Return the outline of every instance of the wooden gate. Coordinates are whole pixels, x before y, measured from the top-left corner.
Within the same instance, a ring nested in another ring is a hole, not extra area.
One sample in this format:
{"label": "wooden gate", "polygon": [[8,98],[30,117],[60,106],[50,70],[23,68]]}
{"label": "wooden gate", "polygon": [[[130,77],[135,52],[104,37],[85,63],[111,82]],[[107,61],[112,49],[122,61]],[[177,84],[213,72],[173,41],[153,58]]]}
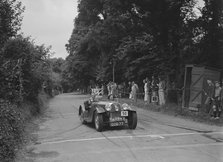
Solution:
{"label": "wooden gate", "polygon": [[185,108],[189,108],[190,110],[199,111],[200,108],[203,109],[205,105],[204,105],[206,98],[206,97],[202,91],[207,89],[207,80],[211,80],[212,82],[221,80],[220,79],[220,72],[218,69],[214,69],[209,67],[200,66],[192,65],[186,65],[185,70],[184,88],[183,97],[183,102],[182,107]]}
{"label": "wooden gate", "polygon": [[203,85],[204,73],[204,68],[193,68],[192,71],[191,83],[190,94],[189,108],[190,110],[199,111],[197,110],[201,107],[203,91],[202,89]]}

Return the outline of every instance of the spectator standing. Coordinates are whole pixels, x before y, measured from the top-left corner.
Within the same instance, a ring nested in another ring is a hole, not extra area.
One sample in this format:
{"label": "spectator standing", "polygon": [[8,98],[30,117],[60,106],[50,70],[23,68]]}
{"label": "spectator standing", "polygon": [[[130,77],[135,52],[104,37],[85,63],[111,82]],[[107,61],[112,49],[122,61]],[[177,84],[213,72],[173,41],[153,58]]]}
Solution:
{"label": "spectator standing", "polygon": [[111,93],[111,83],[110,81],[107,85],[108,95],[108,99],[110,99]]}
{"label": "spectator standing", "polygon": [[151,89],[152,93],[151,100],[153,104],[157,104],[158,102],[158,91],[157,82],[154,76],[152,76]]}
{"label": "spectator standing", "polygon": [[116,94],[117,84],[113,82],[111,84],[111,95],[110,96],[112,97],[112,101],[116,96]]}
{"label": "spectator standing", "polygon": [[160,77],[159,78],[158,89],[159,101],[159,105],[161,105],[161,106],[165,104],[165,92],[164,94],[165,90],[165,84],[164,80]]}
{"label": "spectator standing", "polygon": [[139,89],[137,84],[133,81],[132,84],[131,92],[133,101],[136,102],[137,102],[137,93],[138,89]]}
{"label": "spectator standing", "polygon": [[132,90],[132,82],[129,81],[128,84],[128,89],[129,99],[132,99],[132,92],[131,94]]}
{"label": "spectator standing", "polygon": [[222,88],[221,90],[220,84],[217,80],[215,83],[214,97],[213,95],[213,97],[215,104],[215,106],[213,106],[213,116],[215,119],[219,119],[221,112],[221,104],[220,106],[221,102],[221,94]]}
{"label": "spectator standing", "polygon": [[148,103],[151,103],[151,82],[147,77],[146,79],[148,90]]}
{"label": "spectator standing", "polygon": [[149,93],[148,84],[146,79],[143,80],[144,86],[144,101],[147,103],[149,99],[148,96],[149,98],[148,93]]}
{"label": "spectator standing", "polygon": [[125,90],[125,83],[124,82],[122,83],[117,86],[117,94],[119,98],[122,98],[124,94]]}
{"label": "spectator standing", "polygon": [[106,89],[104,84],[103,83],[101,88],[102,90],[102,95],[106,94],[105,93],[105,89]]}
{"label": "spectator standing", "polygon": [[212,103],[211,99],[214,94],[214,90],[215,88],[213,82],[211,80],[207,80],[207,88],[205,92],[205,94],[207,97],[205,101],[205,104],[206,112],[209,113],[211,109],[211,101]]}
{"label": "spectator standing", "polygon": [[123,82],[123,88],[122,92],[121,97],[125,97],[126,93],[125,94],[126,90],[126,84],[127,83]]}

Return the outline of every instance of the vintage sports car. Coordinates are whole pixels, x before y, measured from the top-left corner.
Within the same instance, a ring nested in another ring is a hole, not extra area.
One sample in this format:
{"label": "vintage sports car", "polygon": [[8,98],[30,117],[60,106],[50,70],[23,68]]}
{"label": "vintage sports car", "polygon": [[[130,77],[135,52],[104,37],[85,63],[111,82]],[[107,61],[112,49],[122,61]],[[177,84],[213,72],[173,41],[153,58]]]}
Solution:
{"label": "vintage sports car", "polygon": [[84,102],[84,105],[80,105],[79,108],[79,117],[81,121],[83,124],[88,123],[93,123],[95,126],[96,130],[100,132],[102,131],[104,126],[108,126],[112,127],[123,126],[127,125],[131,129],[135,129],[137,125],[137,115],[136,111],[127,104],[121,104],[117,102],[113,101],[97,101],[89,100]]}

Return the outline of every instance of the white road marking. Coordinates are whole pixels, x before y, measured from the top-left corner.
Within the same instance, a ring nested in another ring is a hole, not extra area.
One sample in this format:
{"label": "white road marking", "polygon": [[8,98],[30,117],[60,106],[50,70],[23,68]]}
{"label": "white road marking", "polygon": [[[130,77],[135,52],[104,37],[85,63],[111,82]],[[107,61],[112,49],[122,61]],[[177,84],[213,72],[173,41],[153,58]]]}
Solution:
{"label": "white road marking", "polygon": [[[182,144],[177,145],[173,145],[157,146],[149,146],[139,147],[135,147],[131,148],[132,151],[136,151],[149,150],[159,150],[164,149],[168,150],[171,149],[175,149],[184,148],[182,149],[189,148],[189,149],[193,148],[202,147],[213,146],[217,147],[216,146],[222,147],[223,145],[223,143],[201,143],[199,144],[186,144],[180,145]],[[100,150],[96,151],[98,150],[88,151],[84,153],[90,154],[88,153],[99,154],[105,153],[118,152],[127,152],[130,150],[127,148],[118,148],[114,149],[108,149]],[[79,151],[78,154],[80,154]]]}
{"label": "white road marking", "polygon": [[164,137],[157,135],[138,135],[134,136],[115,136],[105,137],[91,138],[75,139],[68,140],[54,141],[42,141],[41,143],[42,145],[47,144],[56,144],[70,142],[78,142],[93,141],[99,140],[114,139],[118,139],[131,138],[129,139],[138,138],[147,138],[149,137],[154,138],[158,138],[163,139]]}
{"label": "white road marking", "polygon": [[172,136],[179,136],[194,135],[205,135],[203,134],[210,135],[219,134],[223,134],[223,132],[206,132],[208,133],[202,132],[200,133],[196,132],[192,132],[190,133],[183,133],[169,134],[159,134],[162,136],[167,136],[165,137]]}
{"label": "white road marking", "polygon": [[153,138],[164,139],[165,137],[176,136],[180,136],[197,135],[204,135],[202,134],[210,135],[219,134],[223,134],[223,132],[212,132],[208,133],[185,133],[169,134],[157,134],[151,135],[145,134],[139,135],[141,134],[136,135],[126,136],[117,136],[103,137],[91,138],[75,139],[66,140],[52,141],[42,141],[41,143],[42,145],[51,144],[57,144],[71,142],[77,142],[94,141],[98,140],[115,139],[125,139],[142,138]]}

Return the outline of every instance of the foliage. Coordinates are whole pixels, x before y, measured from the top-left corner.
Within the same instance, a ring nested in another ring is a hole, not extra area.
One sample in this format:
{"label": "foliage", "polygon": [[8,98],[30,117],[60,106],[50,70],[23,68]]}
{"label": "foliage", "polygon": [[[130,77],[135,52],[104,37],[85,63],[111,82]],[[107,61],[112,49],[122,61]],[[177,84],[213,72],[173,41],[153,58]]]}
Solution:
{"label": "foliage", "polygon": [[52,71],[52,75],[53,87],[56,91],[60,91],[64,90],[62,88],[62,72],[64,68],[65,65],[64,64],[65,60],[62,58],[53,58],[49,59],[51,65]]}
{"label": "foliage", "polygon": [[24,7],[23,7],[21,2],[16,0],[1,0],[0,3],[0,50],[2,46],[10,37],[11,37],[15,36],[20,28],[22,19],[22,15],[21,15],[24,11]]}
{"label": "foliage", "polygon": [[[1,51],[0,78],[0,83],[1,87],[0,94],[0,98],[3,102],[7,101],[8,103],[0,105],[0,136],[1,140],[0,145],[1,145],[0,154],[0,161],[12,161],[16,153],[20,146],[23,142],[23,129],[25,125],[26,118],[31,118],[31,116],[41,113],[41,108],[42,106],[41,101],[39,98],[39,94],[42,90],[42,86],[44,82],[52,83],[51,71],[51,67],[48,58],[50,54],[50,49],[43,46],[44,45],[39,46],[35,45],[33,41],[30,40],[30,38],[25,38],[21,36],[17,36],[14,38],[10,38],[4,45]],[[29,103],[30,106],[25,110],[26,107],[24,103]],[[50,84],[46,86],[50,87]]]}
{"label": "foliage", "polygon": [[199,26],[198,18],[194,12],[195,1],[184,0],[182,1],[157,1],[153,0],[149,1],[144,0],[140,1],[132,0],[116,0],[112,1],[100,0],[93,1],[85,0],[81,0],[78,7],[79,13],[75,20],[74,28],[68,43],[66,46],[69,55],[66,59],[66,67],[63,72],[64,79],[70,88],[79,87],[85,87],[90,84],[91,80],[99,82],[106,82],[112,79],[112,66],[115,66],[116,82],[131,80],[141,81],[144,77],[154,75],[168,75],[172,76],[172,81],[182,82],[183,71],[185,63],[194,63],[198,60],[197,56],[200,55],[199,43],[198,39],[202,33]]}
{"label": "foliage", "polygon": [[42,87],[43,83],[51,79],[50,76],[51,72],[50,69],[50,65],[47,59],[50,54],[50,49],[43,46],[34,45],[33,41],[30,40],[30,38],[24,38],[21,36],[17,36],[16,38],[12,38],[7,42],[5,44],[2,50],[2,65],[0,68],[1,77],[0,77],[2,89],[0,90],[0,94],[1,98],[8,100],[11,102],[16,102],[18,103],[24,101],[22,100],[27,100],[35,102],[38,94]]}
{"label": "foliage", "polygon": [[1,103],[0,112],[0,146],[1,144],[0,152],[0,161],[10,162],[13,161],[14,158],[18,149],[19,149],[23,140],[23,136],[24,120],[25,122],[24,117],[16,105],[13,105]]}
{"label": "foliage", "polygon": [[51,94],[53,86],[52,69],[49,57],[51,55],[50,48],[43,45],[35,45],[35,42],[28,37],[25,37],[17,34],[20,28],[22,21],[22,12],[25,10],[20,1],[14,0],[1,0],[0,3],[0,87],[1,85],[0,94],[0,161],[13,161],[16,154],[22,143],[24,143],[24,126],[28,119],[32,118],[32,116],[42,112],[43,103],[45,103],[42,98],[47,99],[47,97],[40,94],[43,93],[43,84],[45,89],[45,91]]}
{"label": "foliage", "polygon": [[161,70],[160,67],[156,66],[156,67],[153,65],[157,65],[164,59],[160,54],[160,52],[158,47],[154,42],[154,37],[151,35],[146,33],[142,33],[142,34],[134,38],[130,37],[127,37],[123,39],[121,44],[117,50],[118,51],[117,56],[120,63],[126,67],[130,67],[122,70],[128,70],[122,72],[126,75],[125,77],[131,79],[129,80],[136,79],[143,79],[141,78],[135,78],[138,77],[134,74],[138,73],[138,76],[146,77],[145,73],[146,74],[150,73],[152,74],[157,73]]}
{"label": "foliage", "polygon": [[[218,68],[223,68],[222,61],[223,63],[223,57],[222,53],[223,49],[223,1],[217,0],[204,0],[205,4],[205,6],[201,9],[202,15],[199,19],[198,21],[198,25],[201,31],[202,36],[199,44],[200,54],[199,56],[202,60],[204,64]],[[205,56],[207,57],[202,57]]]}
{"label": "foliage", "polygon": [[52,70],[56,73],[61,73],[63,68],[63,65],[65,60],[62,58],[52,58],[50,59],[49,59],[51,63],[52,67]]}
{"label": "foliage", "polygon": [[148,1],[144,0],[139,1],[135,0],[115,0],[111,1],[101,0],[92,1],[86,0],[81,0],[78,7],[79,13],[75,20],[74,28],[69,41],[66,46],[69,55],[66,59],[66,68],[63,73],[64,79],[69,87],[85,87],[90,84],[91,80],[99,82],[106,82],[112,79],[112,66],[115,65],[115,74],[116,82],[121,82],[131,80],[135,80],[140,83],[143,78],[153,75],[167,75],[171,81],[175,81],[177,86],[181,87],[183,83],[184,68],[185,64],[195,64],[211,66],[222,68],[223,57],[221,54],[223,48],[222,43],[223,39],[222,10],[222,1],[205,0],[205,6],[198,9],[202,12],[200,16],[195,13],[196,0],[169,1],[153,0]]}

